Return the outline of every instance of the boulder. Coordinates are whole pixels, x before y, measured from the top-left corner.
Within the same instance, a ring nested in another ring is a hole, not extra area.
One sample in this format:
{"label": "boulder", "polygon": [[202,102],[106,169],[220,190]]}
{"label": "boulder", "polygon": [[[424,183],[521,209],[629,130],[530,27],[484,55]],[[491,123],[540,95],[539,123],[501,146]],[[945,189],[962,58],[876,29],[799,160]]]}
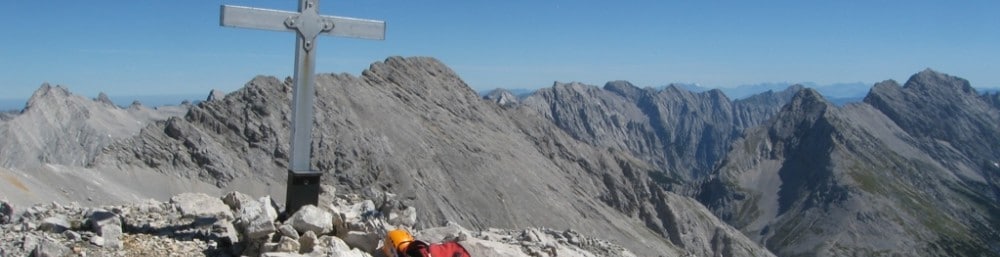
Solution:
{"label": "boulder", "polygon": [[43,219],[38,228],[39,230],[51,233],[61,233],[69,229],[70,225],[66,218],[62,216],[54,216]]}
{"label": "boulder", "polygon": [[42,240],[42,242],[35,247],[30,256],[37,257],[59,257],[63,256],[71,250],[64,246],[60,244],[46,240]]}
{"label": "boulder", "polygon": [[377,216],[378,212],[375,205],[374,201],[369,200],[366,200],[344,207],[337,208],[338,215],[335,215],[334,225],[337,230],[338,236],[344,236],[347,231],[358,230],[364,230],[367,225],[364,219]]}
{"label": "boulder", "polygon": [[290,217],[287,223],[292,225],[298,233],[304,233],[308,231],[312,231],[317,234],[325,234],[331,232],[333,229],[333,215],[329,212],[312,205],[305,205],[297,212]]}
{"label": "boulder", "polygon": [[262,215],[250,220],[241,220],[239,223],[245,237],[251,240],[266,238],[271,234],[277,231],[273,221],[266,218]]}
{"label": "boulder", "polygon": [[254,200],[248,195],[237,192],[229,192],[222,198],[222,202],[231,208],[235,213],[236,220],[235,225],[238,230],[243,232],[245,237],[254,240],[265,238],[270,234],[277,231],[274,222],[277,218],[277,213],[274,209],[271,202],[270,197],[263,197],[258,200]]}
{"label": "boulder", "polygon": [[234,215],[228,206],[223,201],[218,198],[201,193],[182,193],[171,198],[171,201],[184,218],[190,218],[209,217],[228,220],[233,220]]}
{"label": "boulder", "polygon": [[314,251],[314,248],[318,240],[317,236],[313,231],[308,231],[302,235],[299,239],[300,247],[300,253],[309,253]]}
{"label": "boulder", "polygon": [[360,231],[349,231],[343,237],[343,241],[350,247],[359,249],[366,252],[376,252],[381,237],[375,233],[372,233]]}
{"label": "boulder", "polygon": [[10,223],[10,222],[13,217],[13,210],[14,210],[13,206],[6,202],[7,201],[0,200],[0,224],[5,224]]}
{"label": "boulder", "polygon": [[389,224],[399,226],[412,227],[416,224],[417,220],[417,212],[415,207],[411,206],[401,210],[397,209],[393,209],[389,214]]}
{"label": "boulder", "polygon": [[321,236],[319,239],[311,255],[333,256],[348,257],[371,257],[371,255],[358,249],[351,249],[344,241],[339,238],[330,236]]}
{"label": "boulder", "polygon": [[230,246],[235,245],[239,242],[239,232],[231,222],[223,220],[218,220],[213,224],[212,228],[212,232],[215,237],[220,239],[222,243]]}
{"label": "boulder", "polygon": [[289,237],[293,239],[299,239],[299,235],[295,228],[293,227],[289,224],[285,224],[278,227],[278,231],[282,234],[281,235]]}
{"label": "boulder", "polygon": [[278,252],[298,253],[300,248],[300,244],[298,240],[283,236],[278,243],[276,250]]}
{"label": "boulder", "polygon": [[81,235],[78,233],[71,230],[66,230],[68,231],[64,231],[63,234],[68,240],[73,241],[81,239]]}
{"label": "boulder", "polygon": [[105,241],[103,237],[99,236],[92,236],[90,240],[90,243],[94,245],[102,247],[105,245]]}
{"label": "boulder", "polygon": [[101,209],[93,209],[87,216],[87,224],[95,234],[103,238],[103,243],[101,245],[117,249],[122,247],[121,237],[123,233],[121,218],[117,214]]}

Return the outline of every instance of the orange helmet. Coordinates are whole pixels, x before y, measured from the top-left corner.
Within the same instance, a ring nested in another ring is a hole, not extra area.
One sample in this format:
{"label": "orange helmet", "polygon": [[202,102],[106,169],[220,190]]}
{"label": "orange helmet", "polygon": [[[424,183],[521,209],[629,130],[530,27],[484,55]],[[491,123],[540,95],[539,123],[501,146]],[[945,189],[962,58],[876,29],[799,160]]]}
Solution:
{"label": "orange helmet", "polygon": [[397,256],[395,253],[405,253],[407,248],[415,239],[406,231],[402,229],[396,229],[388,232],[385,241],[384,239],[383,250],[386,256],[390,257]]}

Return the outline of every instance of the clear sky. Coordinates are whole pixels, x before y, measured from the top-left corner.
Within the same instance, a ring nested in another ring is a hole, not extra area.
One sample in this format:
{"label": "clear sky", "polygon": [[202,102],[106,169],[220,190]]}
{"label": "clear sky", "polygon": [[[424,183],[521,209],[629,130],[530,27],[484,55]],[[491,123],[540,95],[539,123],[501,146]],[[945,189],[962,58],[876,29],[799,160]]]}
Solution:
{"label": "clear sky", "polygon": [[[486,0],[447,1],[321,0],[321,14],[385,20],[388,24],[385,42],[329,37],[319,38],[317,72],[359,73],[371,63],[395,55],[436,57],[454,69],[473,89],[548,87],[555,81],[578,81],[598,85],[610,80],[626,79],[640,86],[657,86],[679,81],[717,87],[766,82],[875,82],[892,78],[903,82],[910,75],[928,67],[968,79],[977,87],[1000,87],[1000,1],[892,1],[888,0],[828,1],[684,1]],[[27,98],[43,81],[68,86],[71,91],[93,97],[103,90],[111,95],[206,94],[211,88],[233,91],[258,74],[289,77],[293,68],[294,34],[219,27],[219,4],[229,4],[288,10],[296,9],[296,0],[170,0],[102,1],[58,0],[51,1],[5,0],[0,5],[0,98]]]}

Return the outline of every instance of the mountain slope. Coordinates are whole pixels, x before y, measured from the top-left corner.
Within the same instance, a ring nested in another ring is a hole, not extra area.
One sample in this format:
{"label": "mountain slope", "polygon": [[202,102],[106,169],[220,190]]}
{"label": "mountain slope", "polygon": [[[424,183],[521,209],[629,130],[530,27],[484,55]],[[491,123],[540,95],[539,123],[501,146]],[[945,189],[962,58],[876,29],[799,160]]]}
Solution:
{"label": "mountain slope", "polygon": [[[374,64],[359,77],[343,74],[320,74],[317,79],[316,127],[313,132],[313,167],[325,173],[324,182],[354,192],[373,186],[397,192],[419,209],[420,223],[428,226],[453,221],[475,228],[540,226],[572,229],[617,241],[642,255],[680,255],[685,252],[712,254],[724,251],[762,255],[770,254],[704,211],[699,213],[697,202],[655,188],[637,191],[629,177],[642,177],[650,170],[645,163],[623,152],[610,152],[578,142],[547,120],[528,110],[504,108],[479,97],[452,70],[432,58],[390,58]],[[203,102],[191,109],[186,116],[145,127],[139,135],[112,145],[93,163],[95,168],[134,170],[150,169],[210,181],[221,187],[248,187],[279,193],[284,183],[287,157],[290,81],[258,76],[243,88],[221,99]],[[643,195],[656,195],[657,202],[635,200],[651,198]],[[677,233],[663,233],[668,227]],[[270,185],[266,190],[260,184]]]}
{"label": "mountain slope", "polygon": [[57,164],[81,166],[91,161],[100,149],[116,140],[134,135],[144,126],[158,120],[164,120],[176,113],[156,110],[137,105],[124,110],[109,103],[88,99],[71,93],[65,87],[43,84],[32,96],[25,107],[18,115],[12,116],[8,120],[0,122],[0,134],[9,136],[0,138],[0,166],[12,168],[27,169],[39,168],[43,164]]}
{"label": "mountain slope", "polygon": [[603,89],[576,83],[565,84],[556,83],[553,87],[539,90],[524,100],[523,105],[552,120],[562,129],[577,139],[597,147],[615,149],[627,152],[655,166],[660,172],[661,182],[666,184],[695,181],[707,175],[718,161],[722,159],[730,144],[739,136],[743,129],[757,125],[772,116],[802,86],[793,86],[782,92],[776,93],[771,91],[732,102],[718,90],[695,93],[671,85],[660,91],[649,88],[640,89],[625,81],[614,81],[606,84]]}
{"label": "mountain slope", "polygon": [[[925,128],[949,125],[960,126],[955,130],[965,136],[952,136],[953,142],[990,139],[992,131],[962,126],[991,120],[994,110],[983,109],[983,102],[964,97],[969,93],[952,77],[926,70],[912,77],[903,91],[892,81],[877,84],[866,99],[869,104],[854,104],[838,109],[812,90],[802,91],[772,120],[760,127],[747,131],[742,139],[737,141],[712,180],[703,185],[700,199],[720,217],[781,256],[901,255],[916,256],[996,256],[1000,251],[997,241],[1000,207],[993,195],[997,187],[985,184],[981,174],[992,171],[954,161],[982,155],[965,155],[960,148],[990,149],[980,144],[951,147],[943,140],[929,140],[927,135],[936,133]],[[931,116],[946,105],[961,111],[948,112],[949,118]],[[926,115],[920,118],[910,115]]]}

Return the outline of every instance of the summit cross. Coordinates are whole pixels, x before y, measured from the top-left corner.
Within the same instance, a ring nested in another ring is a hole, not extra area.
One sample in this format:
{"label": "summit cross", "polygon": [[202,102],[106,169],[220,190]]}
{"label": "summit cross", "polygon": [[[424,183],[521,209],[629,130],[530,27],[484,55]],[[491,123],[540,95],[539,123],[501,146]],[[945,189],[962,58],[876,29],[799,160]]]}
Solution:
{"label": "summit cross", "polygon": [[315,95],[314,76],[316,49],[316,39],[318,35],[327,35],[365,39],[384,40],[385,32],[385,22],[381,21],[332,16],[318,15],[318,0],[299,0],[298,12],[294,12],[239,6],[221,5],[220,26],[231,27],[296,32],[296,46],[292,114],[291,126],[292,130],[290,148],[286,203],[286,214],[291,215],[301,207],[308,204],[317,205],[320,192],[320,181],[322,173],[311,168],[311,137],[314,117],[313,104]]}

